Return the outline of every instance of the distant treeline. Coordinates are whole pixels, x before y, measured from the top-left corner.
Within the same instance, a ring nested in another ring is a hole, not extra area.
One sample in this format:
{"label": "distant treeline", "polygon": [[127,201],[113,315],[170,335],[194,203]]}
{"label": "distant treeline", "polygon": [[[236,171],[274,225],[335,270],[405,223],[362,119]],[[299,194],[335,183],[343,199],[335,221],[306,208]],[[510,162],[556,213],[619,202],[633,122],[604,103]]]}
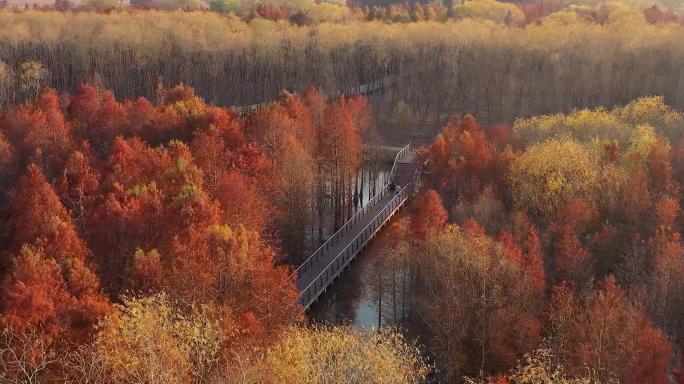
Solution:
{"label": "distant treeline", "polygon": [[260,19],[247,23],[235,18],[211,13],[175,12],[116,12],[109,14],[42,12],[0,13],[0,61],[6,62],[0,92],[5,102],[21,96],[14,85],[21,74],[17,73],[20,64],[31,60],[40,62],[47,71],[45,78],[49,86],[61,91],[73,90],[79,84],[98,74],[117,97],[154,96],[160,79],[167,84],[186,83],[209,102],[221,105],[244,105],[275,99],[283,89],[300,91],[312,85],[331,93],[391,75],[395,85],[385,90],[377,113],[381,116],[401,101],[408,105],[412,119],[437,122],[454,113],[472,112],[484,123],[511,122],[517,117],[599,105],[612,106],[646,95],[662,95],[669,104],[684,109],[683,74],[680,64],[684,58],[683,28],[676,24],[649,24],[638,9],[619,5],[600,23],[588,21],[576,12],[562,11],[524,28],[471,19],[445,23],[430,22],[391,24],[376,22],[324,23],[313,26],[297,26]]}

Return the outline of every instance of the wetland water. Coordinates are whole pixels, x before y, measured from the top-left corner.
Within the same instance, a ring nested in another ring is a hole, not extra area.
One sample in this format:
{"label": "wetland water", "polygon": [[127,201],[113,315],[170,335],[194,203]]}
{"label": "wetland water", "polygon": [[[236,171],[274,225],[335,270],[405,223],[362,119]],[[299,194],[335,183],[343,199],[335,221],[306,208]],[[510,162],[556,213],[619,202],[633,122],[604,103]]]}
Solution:
{"label": "wetland water", "polygon": [[349,324],[356,328],[368,328],[377,327],[378,321],[377,308],[371,294],[369,287],[365,285],[363,281],[368,281],[367,277],[371,272],[373,258],[375,254],[364,249],[328,290],[310,309],[309,315],[316,323],[337,324]]}
{"label": "wetland water", "polygon": [[[310,309],[309,315],[315,323],[338,324],[350,324],[356,328],[366,328],[377,327],[378,321],[378,312],[373,300],[370,287],[363,283],[369,281],[368,276],[372,271],[374,252],[369,251],[375,243],[372,243],[353,260],[347,270],[344,271],[327,291]],[[389,181],[389,174],[393,164],[389,162],[384,165],[384,169],[379,173],[377,182],[378,190]],[[363,204],[372,198],[371,183],[364,183]]]}

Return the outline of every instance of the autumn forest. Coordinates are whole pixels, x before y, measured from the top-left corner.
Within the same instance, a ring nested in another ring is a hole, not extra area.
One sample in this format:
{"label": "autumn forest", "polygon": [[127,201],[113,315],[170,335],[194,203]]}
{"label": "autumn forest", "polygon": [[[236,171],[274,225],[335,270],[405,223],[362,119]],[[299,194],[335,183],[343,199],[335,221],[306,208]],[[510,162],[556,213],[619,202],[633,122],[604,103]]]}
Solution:
{"label": "autumn forest", "polygon": [[684,119],[684,4],[677,1],[530,0],[522,2],[468,1],[154,0],[18,3],[0,0],[0,384],[344,384],[452,384],[684,384]]}

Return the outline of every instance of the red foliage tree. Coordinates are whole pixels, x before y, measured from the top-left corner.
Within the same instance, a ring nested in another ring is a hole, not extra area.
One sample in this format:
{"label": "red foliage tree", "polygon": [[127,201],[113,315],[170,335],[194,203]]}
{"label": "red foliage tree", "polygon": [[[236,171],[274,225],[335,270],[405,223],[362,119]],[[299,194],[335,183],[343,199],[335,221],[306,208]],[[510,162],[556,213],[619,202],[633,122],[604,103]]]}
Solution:
{"label": "red foliage tree", "polygon": [[[42,318],[41,323],[35,323],[33,315],[21,309],[27,299],[30,303],[36,295],[41,296],[45,288],[42,282],[43,277],[50,283],[59,278],[54,294],[58,297],[46,299],[67,307],[63,310],[55,310],[55,321],[64,321],[75,330],[89,330],[109,309],[107,301],[100,292],[99,279],[87,266],[89,253],[84,242],[79,238],[73,223],[51,187],[45,180],[38,167],[31,165],[20,180],[14,193],[12,217],[13,233],[9,250],[16,256],[10,256],[11,268],[5,282],[5,289],[15,294],[8,296],[12,301],[6,303],[5,308],[13,313],[16,318],[20,318],[21,314],[28,316],[26,323],[35,326],[43,324],[48,318]],[[28,268],[29,275],[20,271],[24,267]],[[24,292],[28,298],[17,292]]]}
{"label": "red foliage tree", "polygon": [[523,254],[516,240],[513,236],[510,231],[503,231],[499,236],[499,241],[503,248],[506,257],[510,260],[519,265],[523,265]]}
{"label": "red foliage tree", "polygon": [[286,20],[289,16],[289,10],[286,5],[268,4],[259,4],[256,9],[256,14],[262,18],[276,21],[281,20]]}
{"label": "red foliage tree", "polygon": [[631,172],[628,178],[630,182],[626,185],[626,189],[623,194],[619,212],[616,214],[622,216],[627,222],[631,223],[635,226],[638,226],[641,219],[650,206],[650,202],[652,198],[648,183],[647,175],[640,167]]}
{"label": "red foliage tree", "polygon": [[339,98],[336,103],[331,104],[325,109],[320,134],[320,157],[323,161],[321,165],[322,175],[327,176],[332,184],[332,199],[335,215],[335,229],[339,228],[352,214],[353,204],[353,198],[358,179],[358,171],[361,164],[362,154],[362,143],[359,128],[355,124],[347,102],[344,98]]}
{"label": "red foliage tree", "polygon": [[128,267],[127,274],[127,287],[133,291],[146,292],[152,292],[161,289],[163,280],[163,267],[161,263],[161,259],[159,254],[155,249],[145,253],[142,249],[137,249],[133,255],[132,259]]}
{"label": "red foliage tree", "polygon": [[[502,151],[498,152],[494,165],[493,176],[494,174],[494,179],[492,183],[496,190],[501,192],[506,191],[508,187],[507,180],[507,176],[510,166],[517,156],[516,154],[510,146],[506,146]],[[511,197],[507,194],[503,194],[503,196],[511,206]]]}
{"label": "red foliage tree", "polygon": [[76,340],[81,340],[93,331],[93,327],[111,310],[108,302],[99,291],[99,279],[83,263],[80,259],[70,259],[66,266],[58,264],[56,260],[46,255],[42,249],[25,246],[14,259],[13,264],[2,285],[3,297],[3,314],[13,328],[19,330],[42,328],[53,336],[62,331],[68,331]]}
{"label": "red foliage tree", "polygon": [[162,147],[152,148],[142,141],[136,138],[125,140],[121,138],[117,138],[113,145],[104,168],[104,174],[106,174],[103,187],[107,190],[113,190],[116,183],[126,189],[130,189],[139,184],[147,183],[158,180],[165,170],[171,167],[172,160],[168,152]]}
{"label": "red foliage tree", "polygon": [[440,232],[443,228],[447,221],[448,215],[442,204],[440,196],[436,191],[429,189],[416,199],[411,208],[410,219],[410,230],[415,238],[423,240]]}
{"label": "red foliage tree", "polygon": [[69,209],[71,216],[79,226],[82,231],[84,222],[91,212],[96,202],[99,184],[99,174],[91,165],[91,161],[81,151],[76,151],[69,156],[63,172],[57,183],[56,188],[62,202]]}
{"label": "red foliage tree", "polygon": [[123,128],[126,124],[126,117],[124,108],[115,98],[111,92],[85,84],[79,87],[74,94],[67,109],[70,119],[75,125],[79,138],[89,141],[97,153],[103,154],[107,152],[117,136],[123,133]]}
{"label": "red foliage tree", "polygon": [[554,248],[554,256],[553,261],[555,277],[557,281],[572,281],[578,284],[588,282],[593,276],[593,260],[590,254],[582,245],[573,230],[569,225],[564,225],[556,230],[556,238]]}
{"label": "red foliage tree", "polygon": [[562,7],[560,3],[556,1],[552,0],[536,0],[538,1],[527,3],[523,3],[515,4],[524,12],[526,24],[537,22],[549,15],[557,11]]}
{"label": "red foliage tree", "polygon": [[514,144],[515,138],[515,134],[509,126],[505,125],[497,125],[489,130],[488,135],[489,139],[498,151],[502,151],[508,146]]}
{"label": "red foliage tree", "polygon": [[678,196],[679,192],[679,184],[674,177],[674,170],[672,166],[672,155],[670,146],[666,138],[662,137],[658,137],[657,141],[652,147],[647,157],[646,163],[650,180],[649,187],[650,192],[658,197],[669,196]]}
{"label": "red foliage tree", "polygon": [[30,165],[23,176],[19,180],[15,190],[12,194],[11,212],[12,218],[12,233],[9,250],[17,253],[25,244],[39,245],[45,253],[59,262],[72,258],[85,259],[88,253],[86,246],[79,237],[69,215],[52,188],[47,182],[41,170],[36,165]]}
{"label": "red foliage tree", "polygon": [[[122,105],[125,117],[118,134],[124,137],[139,137],[151,145],[157,146],[166,143],[170,140],[180,138],[188,140],[195,127],[204,129],[212,119],[208,116],[194,116],[193,122],[196,126],[185,127],[187,116],[183,115],[191,110],[198,113],[204,110],[204,105],[191,97],[187,106],[161,105],[157,107],[144,98],[140,98],[134,101],[125,101]],[[187,90],[192,94],[192,89]],[[201,111],[196,110],[198,106]]]}
{"label": "red foliage tree", "polygon": [[530,226],[522,247],[523,251],[523,270],[530,281],[533,290],[542,296],[546,286],[546,276],[544,267],[543,254],[541,249],[540,242],[537,232],[534,226]]}
{"label": "red foliage tree", "polygon": [[590,204],[583,199],[572,199],[558,210],[550,227],[554,240],[554,254],[553,263],[556,280],[560,282],[564,280],[573,281],[578,284],[590,281],[593,276],[594,261],[591,254],[583,245],[580,240],[594,226],[598,216],[598,211],[594,204]]}
{"label": "red foliage tree", "polygon": [[629,303],[618,287],[614,278],[610,276],[600,283],[597,295],[587,310],[587,322],[582,324],[585,337],[581,350],[589,363],[602,369],[617,374],[622,382],[631,383],[668,383],[668,372],[671,356],[671,346],[665,337],[656,329],[645,315],[633,307]]}
{"label": "red foliage tree", "polygon": [[284,106],[276,104],[266,108],[258,110],[249,114],[245,123],[245,130],[250,137],[261,146],[268,156],[272,159],[282,151],[285,141],[285,137],[295,130],[295,122],[290,116]]}
{"label": "red foliage tree", "polygon": [[215,129],[226,147],[231,150],[236,150],[245,143],[246,138],[239,121],[235,115],[227,111],[227,110],[215,107],[207,107],[199,127],[203,132],[209,129]]}
{"label": "red foliage tree", "polygon": [[20,166],[24,167],[32,162],[40,166],[43,171],[51,178],[56,176],[74,147],[71,125],[64,118],[57,93],[50,89],[46,89],[39,96],[34,105],[25,104],[11,110],[6,114],[3,123],[7,138],[15,145]]}
{"label": "red foliage tree", "polygon": [[604,223],[598,231],[593,236],[589,245],[591,252],[596,258],[596,272],[600,275],[605,275],[613,271],[622,250],[622,245],[623,241],[616,228],[608,224]]}
{"label": "red foliage tree", "polygon": [[128,100],[123,103],[123,106],[126,118],[126,125],[119,134],[123,136],[128,136],[128,135],[140,137],[149,142],[153,142],[156,136],[158,136],[163,130],[158,121],[157,110],[147,99],[141,97],[134,101]]}
{"label": "red foliage tree", "polygon": [[681,337],[684,330],[684,308],[682,308],[682,294],[684,294],[684,286],[681,282],[684,278],[684,260],[682,256],[684,249],[681,242],[680,232],[671,232],[665,228],[660,228],[648,242],[648,247],[650,255],[647,263],[650,279],[647,294],[647,307],[652,320],[665,332],[673,338]]}
{"label": "red foliage tree", "polygon": [[447,140],[447,139],[443,133],[438,136],[430,147],[427,157],[427,166],[430,171],[429,174],[431,179],[430,183],[432,187],[437,189],[441,193],[445,193],[447,186],[447,181],[451,179],[454,171],[454,165],[451,159],[450,145]]}
{"label": "red foliage tree", "polygon": [[162,90],[162,104],[167,105],[171,105],[180,102],[188,101],[192,101],[196,99],[194,89],[183,84],[180,84],[169,88]]}
{"label": "red foliage tree", "polygon": [[669,366],[671,358],[671,346],[667,340],[642,312],[633,307],[618,287],[614,278],[610,276],[599,283],[598,288],[593,294],[584,300],[565,284],[554,289],[554,296],[550,302],[549,317],[551,332],[550,342],[555,355],[563,359],[570,374],[580,375],[588,368],[593,370],[603,379],[614,377],[624,383],[667,383]]}
{"label": "red foliage tree", "polygon": [[[457,194],[463,193],[469,197],[475,196],[480,190],[483,184],[491,181],[495,157],[494,147],[489,141],[488,137],[481,129],[474,117],[466,114],[460,122],[455,132],[451,151],[455,157],[455,168],[454,170],[456,178],[451,180],[454,184],[450,189],[455,189]],[[463,185],[466,187],[459,187]]]}
{"label": "red foliage tree", "polygon": [[13,173],[15,164],[15,153],[14,149],[12,145],[6,138],[4,134],[0,130],[0,197],[6,189],[10,187],[9,182],[9,176]]}
{"label": "red foliage tree", "polygon": [[374,120],[371,108],[366,97],[359,95],[355,95],[347,100],[346,105],[348,111],[354,124],[358,128],[359,134],[363,137],[367,137],[374,128]]}
{"label": "red foliage tree", "polygon": [[683,354],[680,358],[679,367],[675,374],[675,379],[677,384],[684,384],[684,356]]}
{"label": "red foliage tree", "polygon": [[429,149],[426,155],[426,166],[429,184],[438,190],[446,201],[453,201],[461,196],[470,199],[476,198],[484,188],[493,187],[501,191],[505,191],[505,175],[515,155],[510,145],[514,139],[509,127],[497,126],[491,129],[488,135],[483,131],[473,116],[465,115],[460,121],[450,120],[444,127]]}
{"label": "red foliage tree", "polygon": [[221,174],[218,179],[216,191],[214,196],[221,206],[222,214],[222,222],[232,224],[239,223],[248,229],[257,232],[262,232],[270,221],[270,216],[273,208],[263,193],[259,193],[258,188],[254,180],[239,172],[232,171]]}
{"label": "red foliage tree", "polygon": [[487,136],[481,129],[475,118],[471,115],[465,115],[458,126],[458,133],[455,138],[454,142],[455,148],[460,157],[462,172],[471,177],[485,175],[490,169],[494,156],[494,152],[493,147]]}
{"label": "red foliage tree", "polygon": [[316,88],[310,88],[305,91],[303,99],[304,102],[311,112],[313,123],[315,128],[320,131],[320,128],[327,104],[326,100],[326,96]]}
{"label": "red foliage tree", "polygon": [[289,93],[284,102],[284,106],[290,117],[295,123],[292,134],[310,154],[314,154],[318,147],[318,131],[314,119],[314,114],[311,108],[306,104],[306,100],[298,95],[290,95]]}
{"label": "red foliage tree", "polygon": [[658,5],[654,4],[651,8],[647,8],[642,11],[647,22],[653,24],[673,23],[677,22],[679,18],[677,14],[671,10],[667,9],[663,9]]}
{"label": "red foliage tree", "polygon": [[9,325],[18,330],[42,326],[50,333],[55,335],[61,330],[58,324],[59,319],[68,314],[68,309],[72,300],[66,289],[59,266],[54,259],[46,258],[42,249],[25,246],[13,260],[12,266],[2,285],[3,298],[2,302],[3,314]]}
{"label": "red foliage tree", "polygon": [[678,231],[678,221],[681,214],[679,201],[676,199],[668,197],[663,197],[656,202],[652,215],[653,215],[653,222],[652,227],[654,232],[660,229],[663,229],[671,231]]}
{"label": "red foliage tree", "polygon": [[668,375],[672,353],[672,347],[666,337],[656,328],[651,323],[646,315],[637,316],[635,327],[637,331],[634,333],[635,357],[629,364],[629,382],[634,383],[654,384],[667,383],[671,382]]}
{"label": "red foliage tree", "polygon": [[169,210],[164,206],[164,196],[154,183],[149,184],[142,184],[129,193],[119,184],[115,184],[114,191],[108,193],[101,205],[96,208],[89,222],[91,229],[89,233],[89,240],[101,272],[105,289],[112,295],[119,294],[125,282],[126,271],[137,248],[149,249],[160,248],[169,235],[169,229],[166,225]]}
{"label": "red foliage tree", "polygon": [[[546,285],[546,276],[544,264],[544,256],[541,248],[540,241],[537,231],[526,215],[520,212],[514,212],[512,216],[512,224],[511,239],[504,239],[504,251],[513,245],[505,245],[514,241],[514,244],[520,251],[520,264],[525,275],[530,283],[530,289],[542,299]],[[506,237],[505,233],[501,233]],[[517,258],[517,252],[515,254]]]}
{"label": "red foliage tree", "polygon": [[201,300],[214,300],[227,305],[238,314],[253,315],[259,324],[256,328],[264,330],[268,334],[281,331],[286,326],[299,319],[301,313],[295,304],[298,294],[293,280],[289,278],[288,268],[273,266],[273,252],[268,248],[263,246],[257,233],[240,228],[233,229],[226,226],[212,226],[202,229],[191,230],[187,237],[178,237],[174,240],[167,267],[165,287],[167,291],[186,299]]}
{"label": "red foliage tree", "polygon": [[488,320],[488,325],[490,342],[491,356],[498,371],[504,371],[515,364],[516,360],[525,354],[538,346],[541,340],[542,326],[535,316],[526,311],[522,311],[515,306],[509,306],[497,310]]}
{"label": "red foliage tree", "polygon": [[475,220],[471,218],[468,218],[463,222],[462,226],[465,232],[473,236],[484,236],[486,233],[485,229]]}
{"label": "red foliage tree", "polygon": [[598,210],[595,204],[590,203],[583,199],[570,199],[565,205],[558,210],[551,226],[552,231],[555,227],[562,226],[567,226],[573,230],[576,234],[581,235],[587,233],[595,224],[598,218]]}

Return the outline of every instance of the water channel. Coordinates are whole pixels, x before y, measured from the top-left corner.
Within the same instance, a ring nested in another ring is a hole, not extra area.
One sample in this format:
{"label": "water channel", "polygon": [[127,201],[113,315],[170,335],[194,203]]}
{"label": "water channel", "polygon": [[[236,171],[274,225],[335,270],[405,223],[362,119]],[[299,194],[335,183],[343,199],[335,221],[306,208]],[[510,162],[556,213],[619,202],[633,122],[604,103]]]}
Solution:
{"label": "water channel", "polygon": [[[372,272],[373,260],[377,253],[372,251],[373,242],[368,248],[359,254],[349,267],[319,299],[310,309],[309,314],[314,323],[339,325],[340,324],[350,325],[355,328],[361,329],[378,328],[378,311],[372,296],[370,286],[364,283],[370,281],[369,276]],[[393,163],[388,161],[379,173],[377,182],[378,190],[388,182]],[[365,204],[372,198],[371,183],[365,180],[363,196],[363,204]]]}

